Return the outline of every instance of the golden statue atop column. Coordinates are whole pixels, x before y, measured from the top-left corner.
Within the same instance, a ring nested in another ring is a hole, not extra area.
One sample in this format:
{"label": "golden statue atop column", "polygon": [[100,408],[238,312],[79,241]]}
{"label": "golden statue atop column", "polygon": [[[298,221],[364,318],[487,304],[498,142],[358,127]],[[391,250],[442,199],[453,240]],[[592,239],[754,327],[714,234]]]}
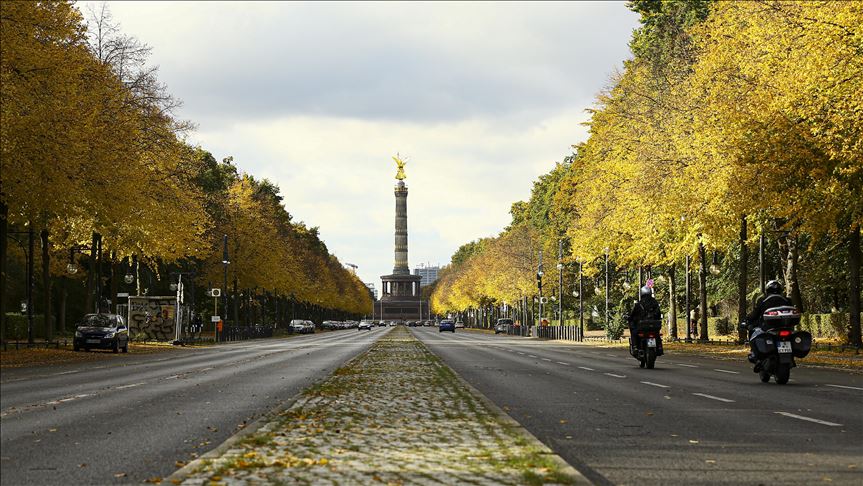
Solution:
{"label": "golden statue atop column", "polygon": [[401,159],[399,154],[397,152],[397,155],[392,157],[395,162],[396,162],[397,166],[397,173],[395,177],[399,181],[406,179],[406,175],[404,169],[406,161]]}

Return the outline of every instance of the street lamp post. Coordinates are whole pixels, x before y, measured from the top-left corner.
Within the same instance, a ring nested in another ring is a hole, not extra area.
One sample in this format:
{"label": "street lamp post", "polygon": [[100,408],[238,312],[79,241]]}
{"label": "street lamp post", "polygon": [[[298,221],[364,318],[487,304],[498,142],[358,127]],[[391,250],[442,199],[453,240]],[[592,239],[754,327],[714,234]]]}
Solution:
{"label": "street lamp post", "polygon": [[222,263],[224,267],[224,287],[222,292],[223,304],[223,311],[225,315],[221,322],[226,322],[228,313],[228,265],[231,263],[229,258],[228,247],[228,237],[225,233],[223,236],[223,258]]}
{"label": "street lamp post", "polygon": [[610,288],[609,273],[609,248],[605,246],[604,250],[605,262],[605,324],[607,329],[610,322],[609,307],[609,292]]}
{"label": "street lamp post", "polygon": [[686,255],[685,260],[685,306],[686,312],[685,316],[686,326],[686,342],[691,344],[692,340],[691,331],[690,298],[691,279],[690,268],[691,259],[690,255]]}
{"label": "street lamp post", "polygon": [[562,311],[563,299],[563,255],[563,240],[559,240],[558,257],[558,262],[557,266],[559,273],[559,285],[558,294],[560,297],[558,304],[558,315],[559,321],[561,328],[563,325],[563,315]]}
{"label": "street lamp post", "polygon": [[579,309],[579,340],[583,341],[584,336],[583,301],[583,261],[579,256],[578,260],[579,266],[579,280],[578,287]]}
{"label": "street lamp post", "polygon": [[543,312],[543,308],[542,279],[544,272],[543,273],[542,254],[542,250],[539,251],[538,265],[537,276],[538,296],[539,300],[538,304],[539,324],[542,325]]}

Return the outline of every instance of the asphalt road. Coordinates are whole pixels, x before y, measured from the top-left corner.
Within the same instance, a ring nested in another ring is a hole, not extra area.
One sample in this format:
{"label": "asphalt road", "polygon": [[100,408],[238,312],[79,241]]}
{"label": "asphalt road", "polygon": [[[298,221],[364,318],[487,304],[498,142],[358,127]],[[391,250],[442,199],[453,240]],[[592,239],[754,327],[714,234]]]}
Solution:
{"label": "asphalt road", "polygon": [[140,483],[150,478],[167,476],[196,455],[209,451],[265,412],[278,406],[311,384],[326,377],[341,364],[366,349],[387,330],[377,328],[371,331],[346,330],[281,339],[259,340],[158,354],[134,355],[134,345],[123,360],[36,368],[3,370],[0,379],[0,485]]}
{"label": "asphalt road", "polygon": [[747,362],[668,354],[657,359],[656,370],[641,369],[626,349],[604,348],[466,331],[439,333],[436,328],[416,328],[413,332],[455,371],[596,484],[840,484],[863,485],[863,375],[805,366],[805,359],[792,372],[789,385],[762,384]]}

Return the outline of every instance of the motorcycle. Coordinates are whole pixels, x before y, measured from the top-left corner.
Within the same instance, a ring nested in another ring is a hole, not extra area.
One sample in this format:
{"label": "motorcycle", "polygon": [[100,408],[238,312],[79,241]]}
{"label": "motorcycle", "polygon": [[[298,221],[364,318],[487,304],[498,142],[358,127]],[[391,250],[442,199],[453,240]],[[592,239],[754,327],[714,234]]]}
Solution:
{"label": "motorcycle", "polygon": [[[811,348],[812,336],[808,331],[793,331],[800,323],[800,313],[794,306],[781,306],[767,309],[762,316],[762,324],[760,328],[756,328],[750,338],[750,345],[754,354],[754,372],[758,373],[761,381],[767,384],[773,376],[777,384],[785,384],[789,381],[791,368],[796,367],[795,358],[801,359],[808,355]],[[747,324],[741,323],[741,328],[745,328]]]}
{"label": "motorcycle", "polygon": [[636,335],[631,337],[630,354],[638,360],[640,368],[654,369],[656,358],[664,354],[663,352],[661,334],[662,320],[641,320],[635,327]]}

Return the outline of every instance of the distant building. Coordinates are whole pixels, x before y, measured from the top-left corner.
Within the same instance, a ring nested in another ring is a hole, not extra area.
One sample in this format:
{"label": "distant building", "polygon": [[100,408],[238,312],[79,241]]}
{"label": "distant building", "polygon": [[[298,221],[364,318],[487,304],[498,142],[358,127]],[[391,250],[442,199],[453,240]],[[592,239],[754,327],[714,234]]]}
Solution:
{"label": "distant building", "polygon": [[372,295],[374,300],[378,300],[378,293],[375,287],[375,283],[365,283],[365,285],[369,290]]}
{"label": "distant building", "polygon": [[421,277],[422,279],[420,283],[421,286],[427,286],[433,284],[438,278],[440,266],[436,265],[435,266],[420,264],[419,267],[415,268],[413,274]]}

